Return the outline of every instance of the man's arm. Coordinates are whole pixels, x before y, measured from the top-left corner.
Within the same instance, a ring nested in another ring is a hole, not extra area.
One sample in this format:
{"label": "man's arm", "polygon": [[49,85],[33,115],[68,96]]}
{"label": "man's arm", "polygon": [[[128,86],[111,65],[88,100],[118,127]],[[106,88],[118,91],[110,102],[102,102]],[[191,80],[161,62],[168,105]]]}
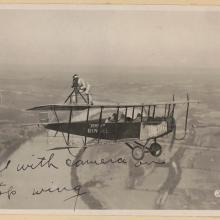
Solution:
{"label": "man's arm", "polygon": [[79,88],[84,91],[86,90],[86,83],[85,82],[81,77],[78,81]]}

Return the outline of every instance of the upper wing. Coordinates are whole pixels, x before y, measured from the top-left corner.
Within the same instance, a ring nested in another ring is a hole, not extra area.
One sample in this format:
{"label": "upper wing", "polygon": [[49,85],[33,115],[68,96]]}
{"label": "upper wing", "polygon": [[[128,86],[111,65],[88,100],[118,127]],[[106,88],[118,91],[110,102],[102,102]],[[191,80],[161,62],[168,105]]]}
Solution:
{"label": "upper wing", "polygon": [[157,106],[162,105],[170,105],[194,103],[199,103],[199,101],[195,100],[192,100],[188,101],[178,101],[160,102],[156,103],[140,104],[119,104],[97,105],[89,105],[83,104],[79,105],[77,104],[73,105],[65,104],[55,104],[43,105],[35,107],[26,110],[31,110],[36,111],[40,110],[41,111],[64,111],[69,110],[78,111],[85,110],[89,108],[122,108],[141,107]]}
{"label": "upper wing", "polygon": [[30,110],[37,111],[37,110],[44,111],[61,111],[70,110],[74,110],[78,111],[79,110],[83,110],[88,109],[88,106],[90,105],[74,105],[58,104],[51,104],[47,105],[43,105],[35,107],[28,109],[26,110]]}

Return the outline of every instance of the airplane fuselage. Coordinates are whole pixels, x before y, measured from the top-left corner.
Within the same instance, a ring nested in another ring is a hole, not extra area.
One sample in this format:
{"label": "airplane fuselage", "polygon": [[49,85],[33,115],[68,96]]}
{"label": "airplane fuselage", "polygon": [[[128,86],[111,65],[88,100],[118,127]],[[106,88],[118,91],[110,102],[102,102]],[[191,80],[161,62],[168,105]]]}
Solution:
{"label": "airplane fuselage", "polygon": [[173,130],[173,117],[158,117],[156,118],[143,118],[143,120],[138,121],[132,120],[134,121],[128,121],[106,122],[106,119],[102,119],[101,121],[97,120],[83,121],[71,122],[49,123],[45,125],[45,128],[51,130],[82,136],[86,136],[86,137],[103,139],[110,140],[114,140],[130,138],[137,138],[142,140],[146,140],[146,139],[159,137],[169,133]]}

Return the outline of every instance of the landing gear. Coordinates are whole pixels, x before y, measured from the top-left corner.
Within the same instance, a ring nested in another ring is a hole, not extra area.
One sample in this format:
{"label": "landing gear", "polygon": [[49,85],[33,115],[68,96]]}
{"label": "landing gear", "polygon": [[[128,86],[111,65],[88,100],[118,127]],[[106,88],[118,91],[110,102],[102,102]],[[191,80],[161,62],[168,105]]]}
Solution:
{"label": "landing gear", "polygon": [[155,142],[151,144],[149,149],[149,153],[150,152],[152,156],[159,157],[161,155],[162,151],[161,145],[156,142]]}
{"label": "landing gear", "polygon": [[144,154],[145,152],[144,151],[144,147],[140,146],[135,146],[132,150],[132,155],[135,160],[142,160],[144,158]]}
{"label": "landing gear", "polygon": [[147,140],[147,141],[144,145],[136,141],[135,141],[133,145],[129,143],[126,143],[126,144],[132,151],[132,155],[133,159],[138,160],[142,160],[144,157],[145,153],[149,153],[153,156],[155,157],[159,157],[162,153],[162,148],[160,144],[156,142],[156,138],[153,143],[150,144],[150,147],[147,147],[149,140]]}

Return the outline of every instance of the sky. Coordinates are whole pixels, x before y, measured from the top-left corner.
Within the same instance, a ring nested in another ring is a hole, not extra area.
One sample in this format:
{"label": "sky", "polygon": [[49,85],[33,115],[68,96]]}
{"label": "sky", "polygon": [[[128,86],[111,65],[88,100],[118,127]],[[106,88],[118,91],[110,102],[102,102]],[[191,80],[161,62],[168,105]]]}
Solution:
{"label": "sky", "polygon": [[155,10],[101,10],[9,10],[0,10],[0,67],[23,65],[21,66],[43,65],[48,66],[52,65],[65,66],[120,66],[133,67],[144,66],[210,68],[220,68],[220,10],[177,10],[162,10],[155,8]]}

